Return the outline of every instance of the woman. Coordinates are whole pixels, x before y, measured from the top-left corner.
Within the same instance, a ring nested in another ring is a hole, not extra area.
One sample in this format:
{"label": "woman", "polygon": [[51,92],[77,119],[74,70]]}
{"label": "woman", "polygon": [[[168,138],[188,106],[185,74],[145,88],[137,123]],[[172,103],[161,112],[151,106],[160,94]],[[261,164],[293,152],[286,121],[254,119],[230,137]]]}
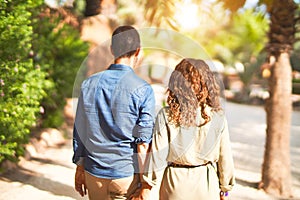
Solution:
{"label": "woman", "polygon": [[228,199],[228,194],[235,182],[233,173],[234,168],[227,123],[226,119],[220,104],[220,88],[212,72],[204,61],[193,59],[183,59],[176,67],[172,73],[169,82],[167,91],[168,95],[167,102],[169,107],[163,108],[158,114],[156,121],[149,160],[148,171],[144,173],[141,194],[147,194],[146,190],[152,186],[157,185],[161,182],[159,192],[159,198],[163,200],[183,200],[190,199],[207,200]]}

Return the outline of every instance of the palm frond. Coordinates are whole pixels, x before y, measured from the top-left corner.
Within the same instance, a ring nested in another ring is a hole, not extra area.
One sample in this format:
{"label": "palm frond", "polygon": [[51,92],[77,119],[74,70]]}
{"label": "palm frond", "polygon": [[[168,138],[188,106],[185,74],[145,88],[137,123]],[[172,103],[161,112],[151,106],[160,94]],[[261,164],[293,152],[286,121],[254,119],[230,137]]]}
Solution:
{"label": "palm frond", "polygon": [[170,26],[172,28],[176,30],[178,30],[178,24],[175,19],[174,21],[174,17],[176,10],[176,3],[180,1],[176,0],[167,0],[169,1],[161,0],[147,0],[144,5],[145,11],[145,18],[147,22],[151,25],[158,27],[160,27],[164,25]]}
{"label": "palm frond", "polygon": [[233,0],[235,1],[229,0],[220,0],[224,3],[224,7],[229,9],[234,12],[238,10],[239,8],[243,7],[246,1],[247,0]]}

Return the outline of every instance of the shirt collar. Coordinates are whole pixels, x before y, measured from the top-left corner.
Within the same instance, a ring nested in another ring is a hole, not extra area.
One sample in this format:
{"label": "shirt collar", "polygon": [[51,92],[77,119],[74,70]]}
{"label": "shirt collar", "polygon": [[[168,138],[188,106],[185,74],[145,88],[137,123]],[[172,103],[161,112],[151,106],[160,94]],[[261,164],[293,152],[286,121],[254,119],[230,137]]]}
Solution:
{"label": "shirt collar", "polygon": [[133,71],[133,70],[130,66],[122,64],[111,64],[108,69],[111,70],[118,70],[129,71]]}

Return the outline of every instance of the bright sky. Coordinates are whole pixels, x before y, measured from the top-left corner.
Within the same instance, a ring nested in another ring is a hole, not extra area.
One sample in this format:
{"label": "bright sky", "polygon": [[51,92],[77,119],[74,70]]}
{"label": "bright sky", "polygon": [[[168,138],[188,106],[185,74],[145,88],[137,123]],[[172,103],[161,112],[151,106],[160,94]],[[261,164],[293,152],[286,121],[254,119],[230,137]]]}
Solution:
{"label": "bright sky", "polygon": [[[193,29],[198,26],[199,26],[200,20],[201,21],[199,17],[199,5],[195,3],[194,4],[192,0],[182,0],[184,1],[179,1],[175,4],[177,12],[176,12],[174,17],[176,20],[184,30],[188,30]],[[258,1],[259,0],[246,0],[246,2],[244,8],[251,8],[257,5]],[[203,4],[209,4],[212,2],[216,2],[216,0],[210,0],[208,1],[203,1]],[[209,22],[203,20],[206,20],[204,15],[202,18],[202,23],[206,24]]]}
{"label": "bright sky", "polygon": [[246,8],[250,8],[255,6],[258,2],[258,0],[247,0],[244,7]]}
{"label": "bright sky", "polygon": [[60,5],[65,5],[63,4],[72,5],[74,1],[75,0],[44,0],[44,1],[49,7],[56,8]]}

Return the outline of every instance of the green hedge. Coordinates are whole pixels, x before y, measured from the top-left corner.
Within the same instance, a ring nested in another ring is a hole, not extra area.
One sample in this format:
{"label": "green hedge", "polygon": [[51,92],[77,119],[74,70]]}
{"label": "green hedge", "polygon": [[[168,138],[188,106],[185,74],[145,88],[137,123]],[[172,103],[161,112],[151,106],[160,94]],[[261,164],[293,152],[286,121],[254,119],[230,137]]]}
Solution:
{"label": "green hedge", "polygon": [[[35,34],[33,42],[34,57],[35,63],[39,65],[48,74],[47,78],[56,84],[48,92],[48,96],[44,98],[42,104],[45,111],[43,115],[42,124],[43,127],[58,127],[64,122],[62,110],[65,104],[65,98],[72,98],[73,86],[76,76],[81,64],[88,54],[88,44],[84,42],[80,39],[80,32],[79,27],[74,27],[66,23],[63,23],[63,16],[56,10],[51,9],[45,6],[44,5],[41,9],[42,14],[33,17],[33,26]],[[70,10],[66,10],[70,15],[72,14]]]}
{"label": "green hedge", "polygon": [[7,160],[17,161],[24,151],[24,146],[28,141],[32,129],[38,126],[49,127],[58,127],[63,121],[62,115],[66,97],[71,97],[75,77],[80,66],[88,52],[88,45],[80,40],[80,33],[79,28],[75,28],[67,24],[62,24],[63,18],[57,10],[51,10],[47,13],[49,9],[43,4],[43,0],[8,0],[4,1],[0,1],[0,164],[3,160]]}
{"label": "green hedge", "polygon": [[52,82],[45,79],[47,74],[34,64],[33,60],[30,56],[32,46],[31,42],[33,34],[33,29],[31,25],[31,14],[30,10],[38,6],[40,2],[27,0],[8,0],[0,2],[0,91],[0,164],[4,159],[15,160],[23,153],[23,146],[28,140],[28,136],[30,132],[30,128],[36,125],[36,121],[40,110],[40,101],[47,96],[46,89],[50,89],[53,85]]}

